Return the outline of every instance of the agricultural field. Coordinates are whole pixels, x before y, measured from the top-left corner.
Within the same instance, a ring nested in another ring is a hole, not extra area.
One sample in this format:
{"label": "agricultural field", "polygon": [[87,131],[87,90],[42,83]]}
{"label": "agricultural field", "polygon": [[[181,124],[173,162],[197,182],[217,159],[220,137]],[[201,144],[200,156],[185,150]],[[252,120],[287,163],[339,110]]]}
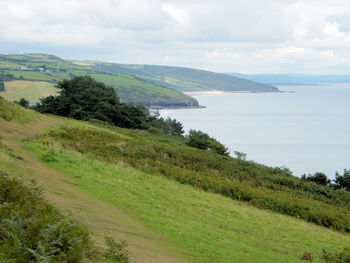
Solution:
{"label": "agricultural field", "polygon": [[53,83],[46,82],[40,81],[41,82],[36,81],[32,81],[14,80],[16,81],[5,82],[5,92],[0,93],[5,98],[10,101],[18,101],[22,98],[26,98],[30,103],[34,103],[38,102],[40,98],[49,96],[57,94],[57,89],[55,88]]}

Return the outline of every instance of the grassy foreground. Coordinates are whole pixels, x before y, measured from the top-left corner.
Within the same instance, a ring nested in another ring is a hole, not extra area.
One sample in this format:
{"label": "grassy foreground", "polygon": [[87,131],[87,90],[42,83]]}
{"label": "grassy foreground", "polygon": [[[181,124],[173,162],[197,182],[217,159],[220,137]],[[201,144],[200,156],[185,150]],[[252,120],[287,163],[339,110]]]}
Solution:
{"label": "grassy foreground", "polygon": [[[120,129],[108,129],[104,127],[96,127],[86,123],[62,118],[45,116],[23,109],[16,105],[6,104],[7,113],[2,115],[0,122],[0,131],[1,141],[12,149],[11,154],[20,158],[12,157],[6,152],[0,152],[0,170],[19,175],[23,174],[28,178],[36,178],[45,189],[47,198],[63,209],[69,209],[79,216],[88,225],[97,245],[102,246],[104,233],[121,236],[129,242],[134,262],[269,262],[301,262],[301,256],[306,252],[313,254],[314,262],[321,262],[322,249],[333,251],[340,251],[350,243],[349,234],[321,227],[303,220],[252,207],[246,203],[234,201],[221,195],[206,192],[193,186],[180,184],[176,181],[142,171],[121,160],[113,162],[89,153],[84,153],[62,146],[62,142],[57,138],[48,136],[52,132],[63,126],[73,130],[82,128],[88,131],[98,131],[125,139],[132,139],[132,132]],[[123,145],[124,141],[110,141],[110,145],[104,146]]]}
{"label": "grassy foreground", "polygon": [[222,196],[209,193],[159,177],[152,176],[133,169],[122,163],[115,165],[108,165],[104,162],[95,160],[70,151],[43,145],[39,143],[27,143],[25,148],[35,154],[39,159],[68,177],[71,183],[102,200],[132,213],[153,229],[168,236],[175,241],[177,246],[187,250],[196,262],[268,262],[299,262],[304,252],[310,252],[314,254],[315,259],[320,260],[322,249],[337,251],[350,241],[350,237],[297,219],[250,207],[243,203],[236,202]]}

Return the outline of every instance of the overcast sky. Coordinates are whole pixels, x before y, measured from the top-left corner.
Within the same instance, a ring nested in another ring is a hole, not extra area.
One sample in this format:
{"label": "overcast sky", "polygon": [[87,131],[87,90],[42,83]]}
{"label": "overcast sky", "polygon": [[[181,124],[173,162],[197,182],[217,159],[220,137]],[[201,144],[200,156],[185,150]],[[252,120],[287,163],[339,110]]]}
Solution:
{"label": "overcast sky", "polygon": [[324,74],[350,74],[350,0],[45,0],[0,0],[0,53],[16,53],[35,52],[55,54],[64,58],[113,61],[111,62],[172,65],[201,68],[221,72],[258,73],[301,73]]}

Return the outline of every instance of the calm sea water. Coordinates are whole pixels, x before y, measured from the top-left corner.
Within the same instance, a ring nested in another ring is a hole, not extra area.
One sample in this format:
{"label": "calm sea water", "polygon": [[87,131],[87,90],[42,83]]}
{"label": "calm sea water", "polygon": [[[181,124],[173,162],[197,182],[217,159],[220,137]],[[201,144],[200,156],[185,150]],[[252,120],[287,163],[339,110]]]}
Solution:
{"label": "calm sea water", "polygon": [[201,109],[188,109],[164,110],[160,112],[161,116],[175,118],[183,124],[187,132],[190,128],[202,130],[226,145],[232,153],[238,151],[247,153],[248,159],[271,166],[285,166],[292,170],[294,174],[298,176],[318,171],[326,173],[332,179],[336,171],[341,172],[345,169],[350,169],[350,84],[348,85],[316,86],[278,86],[283,91],[295,91],[295,93],[239,94],[191,95],[207,108]]}

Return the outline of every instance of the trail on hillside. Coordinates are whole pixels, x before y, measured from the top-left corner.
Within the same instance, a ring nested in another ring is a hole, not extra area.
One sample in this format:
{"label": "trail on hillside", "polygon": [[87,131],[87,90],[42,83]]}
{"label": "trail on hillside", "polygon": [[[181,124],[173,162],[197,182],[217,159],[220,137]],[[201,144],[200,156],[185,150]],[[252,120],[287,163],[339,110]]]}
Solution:
{"label": "trail on hillside", "polygon": [[34,157],[28,152],[22,148],[22,140],[36,135],[42,133],[51,128],[57,127],[63,124],[64,120],[53,118],[41,115],[32,121],[25,124],[20,124],[0,121],[0,136],[4,139],[1,141],[12,150],[14,155],[24,158],[17,161],[16,174],[23,176],[24,180],[35,179],[43,188],[45,197],[48,201],[67,213],[71,213],[78,218],[89,227],[95,244],[99,247],[104,247],[104,237],[107,235],[119,240],[126,240],[129,245],[129,249],[131,252],[132,262],[139,263],[163,262],[166,263],[189,262],[180,254],[184,254],[179,249],[171,244],[170,240],[145,226],[131,215],[124,211],[112,205],[102,201],[79,189],[77,185],[71,181],[59,172],[49,167]]}

